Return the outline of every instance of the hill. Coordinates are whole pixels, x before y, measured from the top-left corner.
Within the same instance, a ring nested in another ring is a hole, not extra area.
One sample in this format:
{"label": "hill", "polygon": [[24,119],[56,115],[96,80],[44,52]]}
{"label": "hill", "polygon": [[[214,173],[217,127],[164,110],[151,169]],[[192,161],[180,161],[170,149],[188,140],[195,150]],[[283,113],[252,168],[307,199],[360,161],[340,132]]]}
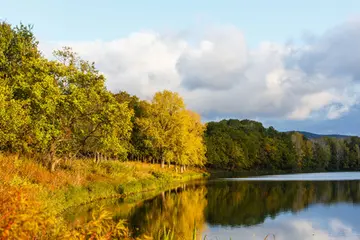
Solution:
{"label": "hill", "polygon": [[307,138],[310,139],[314,139],[324,137],[328,137],[340,139],[343,138],[348,138],[353,136],[348,135],[332,134],[317,134],[309,132],[303,131],[297,131],[302,134]]}

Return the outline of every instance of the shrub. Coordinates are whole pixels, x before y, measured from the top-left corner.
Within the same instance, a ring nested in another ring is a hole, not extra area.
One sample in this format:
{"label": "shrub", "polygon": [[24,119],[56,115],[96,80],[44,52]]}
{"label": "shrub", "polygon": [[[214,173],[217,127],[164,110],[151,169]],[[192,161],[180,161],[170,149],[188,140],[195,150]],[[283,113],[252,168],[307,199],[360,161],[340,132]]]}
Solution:
{"label": "shrub", "polygon": [[118,187],[118,193],[122,194],[135,193],[141,192],[143,190],[142,185],[140,181],[132,181],[124,184],[120,184]]}
{"label": "shrub", "polygon": [[87,187],[87,188],[89,192],[90,198],[99,198],[105,196],[110,196],[116,194],[116,188],[114,184],[107,182],[91,182]]}
{"label": "shrub", "polygon": [[18,187],[2,185],[0,188],[0,232],[2,239],[44,239],[46,238],[51,239],[51,237],[59,234],[62,230],[62,222],[54,216],[43,209],[41,204],[33,199],[34,189],[22,187]]}

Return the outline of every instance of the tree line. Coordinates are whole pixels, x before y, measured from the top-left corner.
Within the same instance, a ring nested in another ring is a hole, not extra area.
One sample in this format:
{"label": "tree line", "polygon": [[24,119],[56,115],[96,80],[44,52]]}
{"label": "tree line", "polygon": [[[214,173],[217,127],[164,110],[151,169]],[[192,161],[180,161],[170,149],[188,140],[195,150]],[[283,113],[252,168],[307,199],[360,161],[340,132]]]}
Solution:
{"label": "tree line", "polygon": [[21,24],[14,27],[5,22],[0,22],[0,151],[29,156],[42,161],[53,172],[61,159],[92,158],[96,163],[106,159],[135,160],[164,164],[176,164],[182,172],[190,165],[236,170],[267,170],[304,171],[360,169],[360,139],[356,137],[341,139],[330,138],[308,139],[298,132],[285,133],[276,131],[273,127],[265,128],[261,123],[249,120],[225,120],[218,122],[201,123],[200,115],[187,109],[181,96],[177,93],[165,90],[155,94],[151,101],[145,101],[124,91],[113,93],[106,89],[104,76],[96,69],[95,64],[82,59],[68,47],[53,52],[53,60],[46,59],[38,48],[38,43],[32,31],[32,27]]}
{"label": "tree line", "polygon": [[187,109],[182,98],[176,93],[165,91],[156,93],[150,102],[142,100],[125,92],[113,93],[107,90],[105,86],[105,77],[95,68],[95,64],[82,59],[68,47],[53,53],[54,60],[46,59],[39,50],[37,41],[32,31],[32,26],[19,25],[14,27],[5,22],[0,22],[0,151],[30,156],[40,160],[53,172],[61,159],[72,159],[82,157],[93,158],[96,163],[109,158],[124,159],[136,159],[149,161],[179,165],[181,171],[188,165],[203,165],[205,160],[205,147],[203,141],[204,126],[201,122],[199,115]]}
{"label": "tree line", "polygon": [[282,170],[287,172],[302,171],[325,171],[356,170],[360,169],[360,137],[336,138],[324,137],[313,139],[307,139],[304,135],[297,132],[278,132],[272,127],[266,128],[259,122],[248,120],[237,120],[231,119],[218,122],[208,122],[205,134],[205,139],[207,147],[207,164],[212,167],[219,168],[246,170]]}

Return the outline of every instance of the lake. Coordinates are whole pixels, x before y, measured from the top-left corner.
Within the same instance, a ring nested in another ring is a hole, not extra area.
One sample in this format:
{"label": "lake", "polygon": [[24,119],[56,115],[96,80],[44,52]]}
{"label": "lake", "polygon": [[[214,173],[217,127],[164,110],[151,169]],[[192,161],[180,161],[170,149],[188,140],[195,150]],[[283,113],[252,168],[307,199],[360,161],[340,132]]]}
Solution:
{"label": "lake", "polygon": [[[177,239],[191,239],[195,224],[199,238],[214,239],[263,239],[269,234],[268,240],[276,236],[276,240],[337,239],[360,239],[360,173],[318,173],[316,174],[300,174],[282,175],[242,178],[224,178],[186,184],[175,189],[163,192],[155,196],[147,195],[134,197],[130,199],[122,199],[107,201],[106,205],[114,214],[118,218],[126,218],[132,230],[138,235],[145,233],[155,236],[166,227],[174,230]],[[69,214],[68,219],[78,219],[84,217],[91,207],[87,206],[86,208],[76,210],[76,213]]]}

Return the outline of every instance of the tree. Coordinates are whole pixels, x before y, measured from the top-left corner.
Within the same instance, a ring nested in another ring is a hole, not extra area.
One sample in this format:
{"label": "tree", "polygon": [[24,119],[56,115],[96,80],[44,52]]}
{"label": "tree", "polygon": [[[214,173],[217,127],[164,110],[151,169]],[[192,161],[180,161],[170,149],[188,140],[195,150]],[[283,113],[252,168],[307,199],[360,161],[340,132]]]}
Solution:
{"label": "tree", "polygon": [[133,111],[129,109],[126,103],[121,103],[117,102],[113,95],[107,91],[104,84],[106,79],[97,71],[94,65],[81,59],[69,48],[65,48],[61,51],[56,51],[55,54],[63,69],[56,77],[59,86],[64,100],[59,106],[58,112],[60,116],[63,136],[58,141],[66,140],[69,152],[77,154],[78,152],[96,154],[122,156],[126,156],[132,127],[131,119],[133,115]]}
{"label": "tree", "polygon": [[31,92],[31,76],[38,68],[34,68],[39,61],[41,56],[37,48],[38,43],[32,33],[32,27],[21,24],[17,27],[13,27],[9,24],[1,21],[0,26],[0,108],[0,149],[8,151],[22,153],[30,151],[31,138],[28,133],[31,125],[30,120],[30,103],[27,98]]}
{"label": "tree", "polygon": [[117,102],[121,104],[123,103],[127,103],[129,109],[131,109],[134,113],[134,114],[131,120],[133,126],[131,134],[131,139],[129,145],[129,152],[128,157],[133,160],[138,159],[152,159],[153,149],[149,140],[146,136],[141,130],[141,128],[138,123],[138,119],[150,117],[148,115],[149,103],[140,99],[133,95],[132,97],[128,92],[123,91],[113,94]]}
{"label": "tree", "polygon": [[168,91],[163,91],[155,94],[152,101],[143,117],[137,120],[137,125],[140,126],[141,131],[147,140],[149,146],[153,147],[155,154],[161,161],[161,165],[163,168],[166,160],[169,164],[172,162],[182,165],[181,170],[183,170],[183,166],[190,165],[203,165],[205,158],[205,147],[203,141],[203,136],[204,128],[199,115],[186,109],[182,98],[176,93]]}
{"label": "tree", "polygon": [[161,159],[161,166],[164,167],[165,161],[165,157],[170,157],[173,153],[173,147],[175,143],[176,139],[176,132],[181,129],[180,123],[178,119],[180,119],[180,115],[185,109],[185,105],[182,98],[176,93],[166,90],[162,92],[157,92],[154,96],[149,107],[148,112],[148,117],[138,119],[137,123],[141,128],[142,131],[147,137],[150,141],[156,152],[157,157]]}
{"label": "tree", "polygon": [[303,135],[297,132],[294,132],[291,137],[293,144],[294,144],[297,156],[297,165],[298,169],[302,169],[303,165],[304,152],[303,147],[304,149],[304,142]]}
{"label": "tree", "polygon": [[175,163],[181,164],[181,171],[183,171],[183,166],[192,165],[203,166],[205,162],[205,155],[206,149],[203,140],[204,129],[205,130],[204,126],[201,122],[200,116],[194,112],[188,110],[182,110],[175,121],[176,121],[178,126],[177,131],[174,131],[174,141],[172,147],[173,150],[171,151],[175,158]]}
{"label": "tree", "polygon": [[28,125],[30,120],[29,115],[27,110],[23,108],[24,104],[21,102],[12,99],[12,93],[11,89],[7,86],[0,79],[0,144],[0,150],[7,151],[15,153],[24,150],[26,147],[26,139],[24,134]]}
{"label": "tree", "polygon": [[72,157],[93,154],[97,151],[107,155],[126,156],[128,149],[128,143],[132,127],[131,120],[133,113],[126,104],[119,104],[110,92],[105,89],[105,78],[96,70],[95,65],[81,59],[68,48],[55,52],[56,61],[49,61],[41,55],[37,47],[38,43],[33,35],[31,26],[21,26],[13,28],[8,24],[3,22],[0,25],[0,145],[0,150],[28,154],[42,160],[53,171],[60,157]]}

